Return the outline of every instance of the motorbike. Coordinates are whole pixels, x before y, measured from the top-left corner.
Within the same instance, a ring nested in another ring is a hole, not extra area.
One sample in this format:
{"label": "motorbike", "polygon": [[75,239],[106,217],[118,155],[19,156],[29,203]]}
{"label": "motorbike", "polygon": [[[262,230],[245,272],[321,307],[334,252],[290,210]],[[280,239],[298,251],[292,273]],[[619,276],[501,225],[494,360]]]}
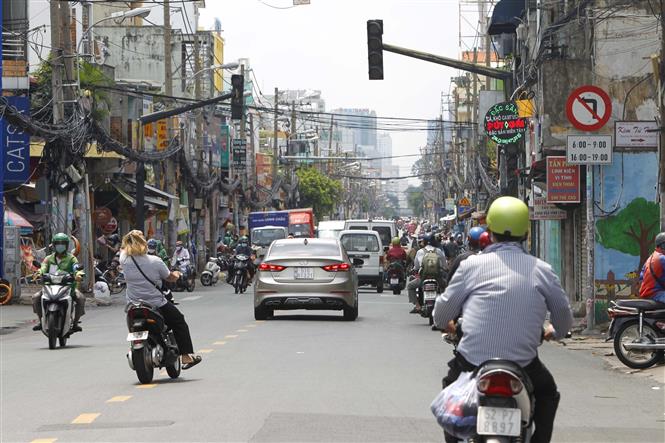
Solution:
{"label": "motorbike", "polygon": [[181,370],[181,365],[178,347],[176,343],[173,331],[169,329],[162,316],[157,310],[146,304],[139,302],[132,302],[127,307],[127,325],[129,332],[127,340],[130,344],[130,349],[127,355],[129,367],[136,372],[139,383],[148,384],[153,380],[154,368],[165,368],[170,378],[174,379],[179,377]]}
{"label": "motorbike", "polygon": [[[491,359],[478,366],[472,374],[478,393],[478,404],[476,426],[476,435],[471,441],[478,442],[486,442],[507,443],[512,442],[529,443],[534,430],[533,417],[535,405],[535,399],[532,383],[529,377],[519,365],[512,361],[499,359]],[[463,334],[462,329],[462,318],[458,319],[455,333],[444,334],[442,339],[456,348]]]}
{"label": "motorbike", "polygon": [[104,274],[100,268],[100,261],[95,258],[94,265],[95,283],[93,288],[93,292],[96,299],[101,299],[110,298],[111,294],[110,287],[108,283],[104,277]]}
{"label": "motorbike", "polygon": [[401,262],[394,261],[389,264],[387,271],[387,275],[388,283],[394,295],[399,295],[406,285],[404,266]]}
{"label": "motorbike", "polygon": [[177,259],[175,269],[176,270],[180,271],[181,275],[176,282],[172,284],[173,290],[177,291],[181,291],[185,290],[188,292],[193,292],[195,288],[195,279],[193,267],[187,262],[182,259]]}
{"label": "motorbike", "polygon": [[665,350],[665,304],[649,299],[639,299],[637,300],[623,300],[611,301],[607,311],[611,320],[606,341],[613,340],[615,353],[618,359],[625,365],[634,369],[647,369],[662,360]]}
{"label": "motorbike", "polygon": [[112,260],[108,265],[105,271],[103,271],[102,276],[104,280],[108,285],[111,294],[115,294],[119,293],[126,288],[126,283],[124,273],[120,269],[118,260]]}
{"label": "motorbike", "polygon": [[245,292],[247,288],[248,274],[248,270],[250,257],[246,255],[242,254],[237,254],[233,266],[233,274],[232,284],[234,287],[236,294]]}
{"label": "motorbike", "polygon": [[428,318],[430,327],[433,323],[433,312],[436,299],[439,293],[439,285],[436,279],[426,279],[421,283],[420,290],[421,309],[420,314],[422,318]]}
{"label": "motorbike", "polygon": [[62,347],[66,346],[67,341],[72,332],[74,313],[74,301],[72,297],[72,293],[75,280],[74,275],[60,271],[55,273],[43,274],[42,279],[43,286],[41,296],[42,314],[42,332],[48,339],[49,349],[55,349],[57,343]]}
{"label": "motorbike", "polygon": [[204,270],[201,274],[200,279],[202,286],[211,286],[216,284],[219,279],[221,272],[221,260],[217,257],[210,257],[206,265]]}

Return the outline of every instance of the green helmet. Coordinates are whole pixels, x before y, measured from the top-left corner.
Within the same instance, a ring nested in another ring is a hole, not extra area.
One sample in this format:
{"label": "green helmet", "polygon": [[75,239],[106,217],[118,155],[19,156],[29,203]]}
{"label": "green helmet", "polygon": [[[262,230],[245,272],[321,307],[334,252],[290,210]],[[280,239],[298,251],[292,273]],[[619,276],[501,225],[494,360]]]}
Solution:
{"label": "green helmet", "polygon": [[248,237],[246,236],[241,236],[238,241],[240,243],[248,243],[249,241]]}
{"label": "green helmet", "polygon": [[395,246],[399,246],[400,244],[400,238],[398,237],[394,237],[391,242],[392,245]]}
{"label": "green helmet", "polygon": [[52,242],[54,245],[58,243],[63,243],[67,245],[68,245],[70,240],[68,235],[64,233],[56,233],[52,238]]}
{"label": "green helmet", "polygon": [[527,205],[522,201],[514,197],[506,196],[497,199],[492,203],[488,211],[486,219],[488,229],[495,234],[504,235],[520,238],[527,235],[529,227],[529,214]]}

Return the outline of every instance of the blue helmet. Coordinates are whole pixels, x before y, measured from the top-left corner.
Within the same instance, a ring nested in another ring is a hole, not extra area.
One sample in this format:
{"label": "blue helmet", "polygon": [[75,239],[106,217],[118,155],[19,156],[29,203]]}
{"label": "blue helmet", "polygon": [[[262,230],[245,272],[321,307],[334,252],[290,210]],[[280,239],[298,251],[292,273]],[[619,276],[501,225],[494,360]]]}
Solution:
{"label": "blue helmet", "polygon": [[468,234],[469,244],[474,247],[478,247],[479,245],[480,236],[485,232],[485,229],[481,227],[477,226],[470,229]]}

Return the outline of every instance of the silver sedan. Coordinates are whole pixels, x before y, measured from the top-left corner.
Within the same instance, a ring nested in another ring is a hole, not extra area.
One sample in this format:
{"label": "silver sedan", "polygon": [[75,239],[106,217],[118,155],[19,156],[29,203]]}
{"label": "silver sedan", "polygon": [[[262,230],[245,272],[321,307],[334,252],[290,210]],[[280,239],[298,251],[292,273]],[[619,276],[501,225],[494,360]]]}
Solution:
{"label": "silver sedan", "polygon": [[[343,310],[345,320],[355,320],[358,315],[358,278],[352,262],[337,239],[302,238],[277,240],[272,243],[262,263],[258,266],[254,289],[254,307],[255,319],[264,320],[271,316],[275,310],[292,310],[297,309],[320,310]],[[355,265],[361,265],[362,260],[355,259]]]}

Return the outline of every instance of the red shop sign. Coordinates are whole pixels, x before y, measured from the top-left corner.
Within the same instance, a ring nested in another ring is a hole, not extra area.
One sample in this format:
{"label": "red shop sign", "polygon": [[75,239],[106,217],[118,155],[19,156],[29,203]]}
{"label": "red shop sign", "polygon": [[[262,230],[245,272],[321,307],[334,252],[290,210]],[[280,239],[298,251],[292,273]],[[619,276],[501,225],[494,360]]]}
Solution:
{"label": "red shop sign", "polygon": [[565,156],[548,156],[546,160],[547,180],[547,203],[578,203],[581,201],[580,185],[580,166],[567,163]]}

